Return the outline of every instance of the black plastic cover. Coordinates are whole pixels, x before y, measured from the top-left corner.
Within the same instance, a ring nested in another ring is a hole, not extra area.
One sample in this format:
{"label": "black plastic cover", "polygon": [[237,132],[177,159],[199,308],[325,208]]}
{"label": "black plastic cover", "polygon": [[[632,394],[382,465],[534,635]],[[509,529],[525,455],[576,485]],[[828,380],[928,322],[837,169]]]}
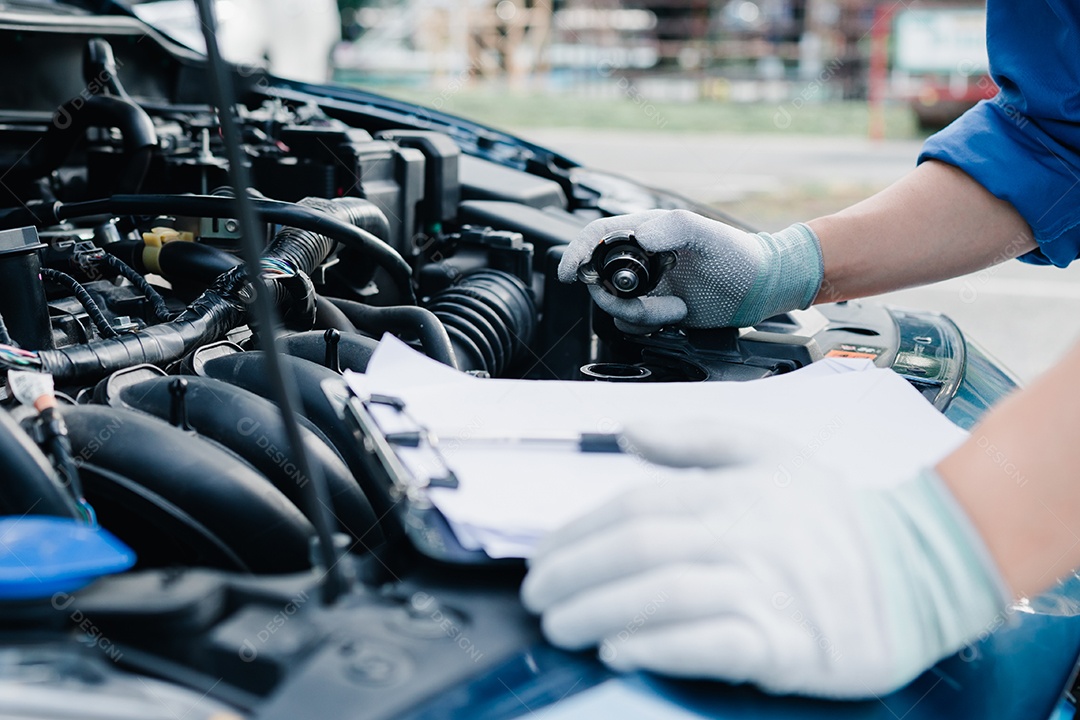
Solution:
{"label": "black plastic cover", "polygon": [[463,200],[500,200],[521,204],[538,209],[552,206],[566,209],[567,199],[561,186],[556,182],[508,168],[489,161],[470,156],[461,156],[460,171]]}

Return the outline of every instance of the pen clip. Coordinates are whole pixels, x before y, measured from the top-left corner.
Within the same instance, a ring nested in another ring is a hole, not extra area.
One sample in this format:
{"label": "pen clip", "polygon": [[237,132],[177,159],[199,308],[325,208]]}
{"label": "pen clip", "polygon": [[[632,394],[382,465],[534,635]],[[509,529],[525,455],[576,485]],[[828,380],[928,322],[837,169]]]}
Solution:
{"label": "pen clip", "polygon": [[392,407],[400,412],[404,410],[406,406],[405,402],[401,399],[393,396],[374,393],[369,395],[367,402],[371,404],[385,405]]}

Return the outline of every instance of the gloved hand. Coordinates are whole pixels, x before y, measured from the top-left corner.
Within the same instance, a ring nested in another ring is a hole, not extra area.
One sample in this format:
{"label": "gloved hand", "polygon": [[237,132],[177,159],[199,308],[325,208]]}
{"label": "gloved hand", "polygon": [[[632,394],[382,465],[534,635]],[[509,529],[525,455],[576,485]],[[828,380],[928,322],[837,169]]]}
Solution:
{"label": "gloved hand", "polygon": [[[756,463],[689,471],[682,481],[638,488],[549,536],[534,555],[520,594],[527,609],[542,614],[542,629],[551,643],[570,650],[598,646],[601,660],[616,670],[644,669],[677,676],[754,683],[769,692],[850,698],[884,694],[900,687],[986,630],[1010,597],[980,537],[945,486],[931,469],[891,489],[861,489],[846,482],[843,473],[808,460],[791,477],[776,470],[787,457],[774,443],[759,444]],[[632,448],[648,459],[682,458],[678,464],[713,464],[739,455],[712,450],[701,440],[681,448],[673,433],[658,444],[651,433],[626,433]]]}
{"label": "gloved hand", "polygon": [[655,210],[594,221],[567,247],[559,267],[559,279],[566,284],[576,281],[578,268],[588,261],[601,239],[615,230],[633,230],[641,247],[651,252],[674,251],[677,257],[675,266],[667,269],[656,288],[644,297],[628,299],[614,297],[599,285],[588,286],[596,305],[615,317],[618,327],[626,332],[649,333],[665,325],[678,324],[685,327],[698,328],[750,326],[778,313],[809,307],[818,293],[824,274],[819,240],[809,227],[799,223],[774,234],[746,232],[685,210]]}

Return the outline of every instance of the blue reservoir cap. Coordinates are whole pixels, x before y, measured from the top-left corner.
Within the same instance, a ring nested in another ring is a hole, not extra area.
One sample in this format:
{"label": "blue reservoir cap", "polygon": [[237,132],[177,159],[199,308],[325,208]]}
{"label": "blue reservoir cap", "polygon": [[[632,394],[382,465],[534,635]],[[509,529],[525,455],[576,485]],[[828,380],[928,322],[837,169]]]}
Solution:
{"label": "blue reservoir cap", "polygon": [[22,600],[48,597],[57,592],[71,592],[87,585],[99,577],[129,569],[135,562],[135,553],[109,532],[99,527],[91,527],[71,519],[47,516],[24,516],[20,517],[0,517],[0,600]]}

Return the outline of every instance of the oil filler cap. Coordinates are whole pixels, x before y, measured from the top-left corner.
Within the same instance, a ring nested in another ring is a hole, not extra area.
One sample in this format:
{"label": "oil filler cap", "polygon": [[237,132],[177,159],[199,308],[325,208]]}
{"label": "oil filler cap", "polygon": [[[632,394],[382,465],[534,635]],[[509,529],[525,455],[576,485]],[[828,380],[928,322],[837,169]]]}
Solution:
{"label": "oil filler cap", "polygon": [[42,516],[0,517],[0,600],[29,600],[49,597],[58,592],[70,592],[80,589],[100,577],[129,569],[135,562],[135,553],[109,532],[99,527],[92,527],[70,519]]}

